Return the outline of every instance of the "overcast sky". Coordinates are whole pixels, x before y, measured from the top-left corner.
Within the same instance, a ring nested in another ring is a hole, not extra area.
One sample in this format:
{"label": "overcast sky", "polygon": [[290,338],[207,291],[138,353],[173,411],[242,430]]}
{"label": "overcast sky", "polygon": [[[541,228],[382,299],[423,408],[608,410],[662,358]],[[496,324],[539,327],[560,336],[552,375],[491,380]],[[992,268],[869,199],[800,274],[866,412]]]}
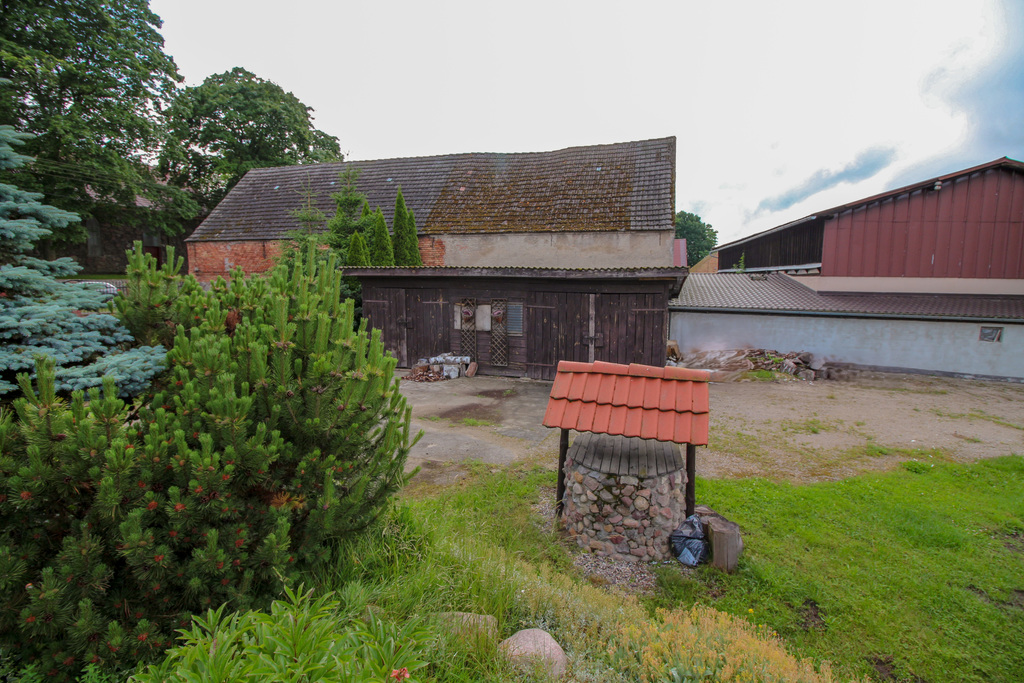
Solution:
{"label": "overcast sky", "polygon": [[346,158],[357,160],[467,152],[519,152],[677,136],[677,209],[697,212],[717,229],[722,243],[858,198],[1004,156],[1024,160],[1024,3],[1017,0],[965,0],[814,2],[532,2],[326,2],[322,0],[151,0],[151,7],[164,21],[165,50],[174,57],[188,86],[238,65],[280,85],[315,110],[315,126],[339,139]]}

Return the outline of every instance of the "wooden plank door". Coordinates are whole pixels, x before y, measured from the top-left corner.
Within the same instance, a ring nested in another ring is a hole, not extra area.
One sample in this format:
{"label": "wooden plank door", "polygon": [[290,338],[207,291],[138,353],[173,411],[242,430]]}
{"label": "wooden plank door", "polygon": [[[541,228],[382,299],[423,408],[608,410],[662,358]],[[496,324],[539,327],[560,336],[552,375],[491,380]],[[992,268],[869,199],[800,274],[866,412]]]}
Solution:
{"label": "wooden plank door", "polygon": [[405,323],[407,327],[406,335],[407,341],[407,359],[410,364],[415,364],[420,358],[427,358],[451,351],[450,333],[453,326],[453,311],[450,303],[445,301],[441,289],[427,289],[409,290],[407,294]]}
{"label": "wooden plank door", "polygon": [[660,367],[664,365],[668,312],[664,297],[659,294],[615,294],[604,293],[597,294],[594,308],[596,337],[594,360],[626,364],[638,363]]}
{"label": "wooden plank door", "polygon": [[553,379],[557,370],[557,363],[562,360],[588,361],[589,348],[585,338],[588,334],[589,310],[589,298],[587,294],[568,292],[537,292],[526,303],[524,333],[526,337],[526,356],[527,376],[536,379]]}
{"label": "wooden plank door", "polygon": [[406,310],[406,290],[399,288],[377,288],[366,291],[368,298],[364,298],[362,304],[362,315],[368,322],[368,327],[380,329],[385,347],[397,359],[399,367],[410,367],[407,349]]}

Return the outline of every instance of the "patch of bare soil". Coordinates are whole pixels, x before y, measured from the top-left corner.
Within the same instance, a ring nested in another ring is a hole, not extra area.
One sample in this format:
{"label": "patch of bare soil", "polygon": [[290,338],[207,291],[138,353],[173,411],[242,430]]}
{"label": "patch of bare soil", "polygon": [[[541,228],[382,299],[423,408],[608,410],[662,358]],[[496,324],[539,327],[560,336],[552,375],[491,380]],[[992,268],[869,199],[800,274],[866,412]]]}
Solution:
{"label": "patch of bare soil", "polygon": [[823,632],[827,629],[827,625],[823,618],[823,611],[815,601],[809,598],[804,601],[799,611],[800,617],[800,625],[804,631],[810,631],[814,630]]}
{"label": "patch of bare soil", "polygon": [[437,417],[453,420],[479,420],[493,423],[501,419],[501,412],[500,408],[494,405],[486,405],[482,403],[469,403],[448,409],[437,413]]}
{"label": "patch of bare soil", "polygon": [[708,477],[738,477],[757,476],[798,483],[841,479],[864,472],[892,469],[908,459],[931,463],[941,460],[966,462],[1024,452],[1024,385],[1019,384],[889,373],[861,373],[849,381],[746,381],[712,384],[710,442],[708,449],[698,451],[697,475]]}

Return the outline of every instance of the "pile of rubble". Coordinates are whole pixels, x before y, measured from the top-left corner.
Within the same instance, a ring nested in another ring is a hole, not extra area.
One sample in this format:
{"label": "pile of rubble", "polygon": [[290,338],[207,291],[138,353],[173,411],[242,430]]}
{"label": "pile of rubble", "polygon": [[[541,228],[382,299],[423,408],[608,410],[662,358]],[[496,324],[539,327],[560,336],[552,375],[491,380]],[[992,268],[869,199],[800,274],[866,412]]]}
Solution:
{"label": "pile of rubble", "polygon": [[461,376],[474,377],[478,365],[468,356],[459,356],[448,353],[428,359],[421,359],[404,379],[409,381],[426,382],[434,382],[449,379],[455,379]]}
{"label": "pile of rubble", "polygon": [[666,364],[694,368],[711,370],[713,381],[727,381],[739,378],[745,373],[753,371],[765,371],[788,374],[805,381],[842,379],[849,373],[847,369],[827,364],[824,359],[810,352],[782,352],[764,349],[750,349],[722,350],[691,353],[683,357],[670,346],[669,359]]}

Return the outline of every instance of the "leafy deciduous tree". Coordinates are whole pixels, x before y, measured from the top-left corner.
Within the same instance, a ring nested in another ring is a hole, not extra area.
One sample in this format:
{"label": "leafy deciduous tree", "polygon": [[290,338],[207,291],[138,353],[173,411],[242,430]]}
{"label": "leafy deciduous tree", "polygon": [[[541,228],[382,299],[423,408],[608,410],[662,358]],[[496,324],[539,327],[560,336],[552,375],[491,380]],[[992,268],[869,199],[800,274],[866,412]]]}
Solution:
{"label": "leafy deciduous tree", "polygon": [[[179,76],[174,61],[163,52],[159,17],[148,8],[148,0],[77,0],[73,2],[34,2],[7,0],[0,2],[0,78],[8,81],[0,87],[0,121],[36,136],[26,144],[26,152],[37,159],[30,168],[18,171],[18,186],[45,194],[58,207],[89,217],[138,221],[172,232],[180,231],[183,220],[192,217],[199,208],[186,194],[159,183],[146,162],[158,147],[160,136],[157,114],[171,97]],[[84,230],[70,223],[48,237],[54,241],[83,239]],[[145,197],[153,206],[146,208],[137,206],[137,197]]]}
{"label": "leafy deciduous tree", "polygon": [[248,170],[255,168],[342,160],[338,139],[315,128],[312,123],[312,109],[274,83],[263,79],[239,66],[227,72],[210,76],[200,85],[182,90],[165,113],[169,136],[160,156],[160,170],[178,185],[189,188],[206,211],[212,209]]}
{"label": "leafy deciduous tree", "polygon": [[716,246],[718,237],[717,231],[713,229],[711,225],[707,224],[696,214],[680,210],[675,217],[675,232],[676,238],[687,240],[687,252],[688,264],[692,266],[709,254],[712,249]]}

